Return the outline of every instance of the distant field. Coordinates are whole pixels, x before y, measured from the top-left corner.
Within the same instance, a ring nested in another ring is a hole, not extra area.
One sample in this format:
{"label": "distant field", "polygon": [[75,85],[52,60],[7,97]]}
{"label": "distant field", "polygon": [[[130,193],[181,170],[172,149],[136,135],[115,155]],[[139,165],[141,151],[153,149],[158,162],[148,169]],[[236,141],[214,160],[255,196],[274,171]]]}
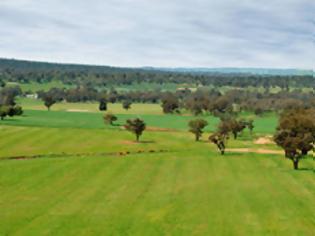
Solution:
{"label": "distant field", "polygon": [[21,87],[22,91],[26,92],[27,91],[36,92],[40,90],[47,91],[52,88],[71,88],[71,86],[63,84],[61,81],[50,81],[52,82],[42,83],[37,83],[33,82],[29,83],[17,83],[9,82],[8,85],[11,86],[17,85]]}
{"label": "distant field", "polygon": [[[103,113],[79,112],[51,111],[30,110],[26,110],[23,116],[5,119],[6,120],[0,122],[0,124],[19,126],[59,127],[86,128],[95,128],[97,129],[106,127],[103,121]],[[123,125],[127,119],[139,117],[143,119],[149,127],[155,127],[176,130],[188,130],[188,124],[189,120],[197,118],[193,116],[167,115],[134,114],[116,114],[119,120],[114,123],[118,126],[107,126],[110,128],[119,129],[118,125]],[[255,132],[258,134],[272,134],[275,130],[277,120],[275,116],[268,115],[268,116],[257,118],[255,121]],[[205,130],[208,131],[214,131],[216,128],[219,121],[218,118],[210,116],[202,116],[203,119],[207,120],[209,124]]]}
{"label": "distant field", "polygon": [[[115,114],[163,114],[162,109],[160,104],[139,104],[139,103],[131,105],[131,109],[127,111],[123,109],[121,104],[119,103],[112,104],[108,102],[108,111],[106,112],[111,112]],[[70,103],[62,102],[56,104],[52,106],[51,111],[70,111],[75,112],[73,111],[90,112],[99,112],[98,106],[100,105],[96,102],[78,103]],[[42,101],[37,99],[32,99],[22,98],[17,101],[22,105],[25,110],[47,110]]]}

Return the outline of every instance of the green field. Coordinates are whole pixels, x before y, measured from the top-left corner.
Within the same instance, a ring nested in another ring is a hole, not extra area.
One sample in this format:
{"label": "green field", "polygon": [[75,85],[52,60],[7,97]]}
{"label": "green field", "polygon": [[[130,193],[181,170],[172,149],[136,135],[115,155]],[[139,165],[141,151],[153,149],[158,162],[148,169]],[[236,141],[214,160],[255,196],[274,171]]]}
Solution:
{"label": "green field", "polygon": [[[134,104],[131,110],[123,111],[120,104],[110,105],[108,109],[117,114],[119,119],[114,126],[103,125],[102,117],[103,113],[97,111],[97,104],[58,104],[53,107],[53,111],[47,112],[39,101],[20,100],[26,112],[22,117],[7,118],[0,123],[0,235],[314,235],[315,223],[315,161],[310,158],[302,160],[299,171],[292,170],[292,163],[279,154],[259,154],[254,151],[239,153],[236,148],[279,150],[274,144],[255,144],[255,138],[272,134],[277,123],[277,116],[270,114],[255,118],[254,135],[244,132],[238,140],[228,140],[228,146],[231,150],[224,156],[219,155],[215,146],[207,141],[210,132],[214,130],[219,120],[211,116],[204,116],[210,124],[200,142],[194,142],[194,136],[187,131],[187,122],[194,117],[187,115],[163,115],[159,105]],[[140,143],[135,143],[133,135],[119,127],[127,118],[142,117],[150,128],[144,132]],[[68,112],[72,109],[82,112]]]}

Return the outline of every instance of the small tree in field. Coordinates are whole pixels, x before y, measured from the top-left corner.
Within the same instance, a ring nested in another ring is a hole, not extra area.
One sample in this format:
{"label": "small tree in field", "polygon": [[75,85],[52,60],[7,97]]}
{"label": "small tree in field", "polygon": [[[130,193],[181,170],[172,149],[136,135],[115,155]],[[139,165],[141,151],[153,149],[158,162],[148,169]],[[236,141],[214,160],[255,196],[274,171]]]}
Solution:
{"label": "small tree in field", "polygon": [[285,157],[291,160],[293,164],[294,169],[298,169],[298,165],[300,160],[306,156],[308,152],[314,149],[315,137],[315,110],[298,109],[300,110],[292,110],[288,112],[283,113],[280,118],[276,134],[274,135],[274,139],[277,145],[283,148],[285,152]]}
{"label": "small tree in field", "polygon": [[0,117],[2,121],[6,116],[12,117],[15,116],[19,116],[23,114],[23,110],[22,107],[17,105],[17,106],[0,105]]}
{"label": "small tree in field", "polygon": [[146,127],[146,125],[142,119],[137,118],[135,119],[128,119],[126,123],[125,128],[129,131],[135,134],[136,136],[136,140],[138,143],[139,139],[139,138],[142,134]]}
{"label": "small tree in field", "polygon": [[103,118],[105,123],[105,124],[112,125],[113,125],[113,122],[117,120],[117,117],[114,115],[110,113],[106,113],[108,114],[105,114]]}
{"label": "small tree in field", "polygon": [[106,111],[107,109],[107,102],[105,98],[101,98],[99,102],[99,110],[102,111]]}
{"label": "small tree in field", "polygon": [[197,120],[193,120],[189,121],[189,124],[188,124],[190,128],[189,131],[193,133],[194,135],[195,133],[195,140],[198,141],[199,141],[200,137],[202,136],[203,130],[208,124],[208,122],[202,119],[195,119]]}
{"label": "small tree in field", "polygon": [[10,110],[9,106],[4,105],[0,105],[0,114],[1,120],[5,120],[4,119],[8,114]]}
{"label": "small tree in field", "polygon": [[209,137],[209,140],[216,145],[219,150],[222,156],[223,154],[224,156],[226,145],[226,143],[229,137],[228,134],[218,132],[213,134]]}
{"label": "small tree in field", "polygon": [[48,110],[49,112],[51,107],[51,106],[55,104],[57,102],[55,98],[51,95],[49,94],[45,94],[42,99],[44,102],[44,104]]}
{"label": "small tree in field", "polygon": [[125,110],[127,110],[131,108],[131,103],[132,105],[131,101],[127,100],[123,101],[122,105]]}
{"label": "small tree in field", "polygon": [[254,133],[253,132],[254,126],[254,121],[253,120],[250,120],[246,121],[246,127],[250,130],[250,134]]}

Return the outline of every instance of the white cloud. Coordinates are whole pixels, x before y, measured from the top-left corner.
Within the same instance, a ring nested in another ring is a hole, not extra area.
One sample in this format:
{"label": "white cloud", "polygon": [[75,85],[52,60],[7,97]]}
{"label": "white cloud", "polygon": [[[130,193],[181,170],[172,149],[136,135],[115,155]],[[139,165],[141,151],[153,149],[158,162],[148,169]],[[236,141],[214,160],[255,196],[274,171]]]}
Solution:
{"label": "white cloud", "polygon": [[180,66],[199,67],[257,67],[314,68],[315,61],[314,42],[314,20],[315,4],[313,0],[274,0],[269,2],[248,0],[224,0],[218,1],[196,0],[104,0],[92,0],[88,1],[80,0],[1,0],[0,5],[0,57],[18,58],[50,61],[128,66],[157,66],[176,67]]}

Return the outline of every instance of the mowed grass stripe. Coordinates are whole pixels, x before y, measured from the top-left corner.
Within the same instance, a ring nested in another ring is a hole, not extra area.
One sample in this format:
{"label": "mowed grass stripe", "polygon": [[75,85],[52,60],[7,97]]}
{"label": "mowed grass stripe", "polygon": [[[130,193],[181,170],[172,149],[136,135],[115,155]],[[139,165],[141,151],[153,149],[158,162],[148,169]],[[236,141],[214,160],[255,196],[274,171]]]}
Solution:
{"label": "mowed grass stripe", "polygon": [[[188,122],[193,119],[200,118],[207,120],[209,125],[204,129],[209,132],[216,130],[219,119],[209,114],[196,117],[191,115],[163,114],[158,115],[156,114],[116,114],[119,120],[114,123],[118,126],[105,126],[102,118],[104,113],[75,112],[55,111],[25,110],[25,115],[18,117],[8,118],[0,122],[3,125],[14,126],[41,127],[64,128],[98,129],[102,129],[105,128],[110,130],[115,129],[119,129],[119,125],[124,125],[127,119],[140,118],[144,120],[149,127],[155,127],[183,131],[188,129]],[[274,114],[267,114],[264,116],[255,118],[255,132],[261,134],[269,134],[274,133],[277,122],[277,116]],[[246,118],[249,114],[244,114]]]}
{"label": "mowed grass stripe", "polygon": [[[267,155],[252,154],[247,157],[236,157],[233,153],[223,157],[216,153],[203,150],[195,150],[195,152],[185,152],[180,156],[174,153],[140,155],[128,158],[114,158],[36,159],[29,161],[0,161],[1,191],[7,194],[0,196],[2,220],[0,224],[0,234],[36,234],[97,235],[103,232],[139,235],[159,235],[164,234],[197,235],[218,234],[222,235],[271,234],[289,235],[300,234],[309,235],[314,227],[314,209],[306,201],[313,201],[311,197],[313,190],[308,189],[312,181],[313,173],[303,171],[297,172],[287,170],[286,162],[280,158]],[[309,185],[302,185],[305,177]],[[14,195],[14,191],[18,191],[19,195]],[[309,165],[314,167],[313,163],[305,163]],[[13,178],[4,177],[10,174]]]}
{"label": "mowed grass stripe", "polygon": [[[36,201],[36,207],[32,209],[27,218],[27,220],[24,219],[24,224],[15,228],[14,234],[21,235],[29,234],[38,235],[50,233],[44,231],[50,228],[49,225],[43,227],[45,222],[46,223],[55,217],[59,218],[62,214],[53,211],[54,207],[61,203],[75,190],[81,186],[86,189],[86,184],[105,167],[102,165],[90,165],[90,171],[85,165],[81,165],[80,162],[63,160],[64,161],[55,162],[50,171],[41,172],[43,173],[47,172],[51,175],[43,178],[41,183],[36,186],[40,189],[33,189],[33,193],[37,192],[41,194]],[[112,159],[108,159],[107,162],[111,164]],[[32,191],[28,194],[32,197]],[[37,180],[41,179],[38,175]]]}

